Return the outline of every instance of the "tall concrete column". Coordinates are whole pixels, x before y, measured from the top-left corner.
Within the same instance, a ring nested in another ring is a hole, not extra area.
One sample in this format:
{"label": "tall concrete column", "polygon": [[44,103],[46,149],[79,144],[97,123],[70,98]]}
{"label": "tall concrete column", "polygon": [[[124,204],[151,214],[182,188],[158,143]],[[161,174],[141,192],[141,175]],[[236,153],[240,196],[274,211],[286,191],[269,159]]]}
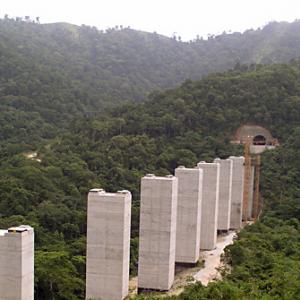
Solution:
{"label": "tall concrete column", "polygon": [[200,248],[200,249],[205,250],[213,250],[216,246],[217,231],[218,213],[219,191],[220,163],[211,163],[201,162],[196,165],[203,170],[203,193],[202,198],[201,221]]}
{"label": "tall concrete column", "polygon": [[254,165],[252,165],[251,168],[251,173],[249,189],[249,193],[248,208],[248,220],[252,219],[253,209],[253,205],[254,187],[255,169]]}
{"label": "tall concrete column", "polygon": [[232,190],[231,207],[230,228],[233,229],[238,229],[240,228],[242,223],[243,201],[244,174],[244,157],[238,157],[230,156],[230,160],[231,159],[233,163],[232,182]]}
{"label": "tall concrete column", "polygon": [[233,164],[232,160],[228,159],[223,159],[217,158],[213,161],[220,164],[220,178],[219,195],[218,218],[218,224],[217,229],[221,231],[228,231],[230,227],[230,218],[231,204],[232,182],[232,172]]}
{"label": "tall concrete column", "polygon": [[128,295],[129,275],[130,232],[131,216],[131,193],[128,191],[120,191],[116,193],[108,193],[100,189],[94,189],[89,192],[88,197],[87,228],[87,252],[86,275],[86,299],[104,300],[122,300]]}
{"label": "tall concrete column", "polygon": [[9,228],[8,230],[0,230],[0,300],[34,300],[34,230],[29,226],[21,225],[23,226]]}
{"label": "tall concrete column", "polygon": [[177,217],[176,249],[176,262],[188,264],[196,264],[199,259],[200,241],[201,215],[202,193],[202,187],[203,173],[202,169],[196,168],[192,168],[178,167],[175,171],[175,175],[178,179],[178,194]]}
{"label": "tall concrete column", "polygon": [[139,246],[138,283],[138,291],[149,290],[169,290],[174,280],[175,264],[176,225],[177,209],[177,195],[178,181],[176,177],[170,175],[165,177],[157,177],[153,174],[149,174],[141,179],[141,196],[140,219]]}

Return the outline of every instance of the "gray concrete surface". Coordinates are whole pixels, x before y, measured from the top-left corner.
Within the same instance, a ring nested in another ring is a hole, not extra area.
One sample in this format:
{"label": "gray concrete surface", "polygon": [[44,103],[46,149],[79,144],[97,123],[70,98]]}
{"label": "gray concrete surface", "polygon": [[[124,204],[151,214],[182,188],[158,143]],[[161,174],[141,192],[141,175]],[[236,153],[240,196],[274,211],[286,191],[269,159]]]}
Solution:
{"label": "gray concrete surface", "polygon": [[202,169],[194,168],[193,169],[189,168],[180,167],[175,170],[175,175],[178,179],[178,194],[177,217],[176,249],[176,262],[193,264],[199,260],[200,244],[201,213],[202,195],[202,189],[203,173]]}
{"label": "gray concrete surface", "polygon": [[87,246],[86,283],[86,299],[100,300],[122,300],[128,295],[129,273],[130,232],[131,214],[131,193],[128,191],[120,191],[116,193],[107,193],[103,190],[99,189],[93,189],[88,193]]}
{"label": "gray concrete surface", "polygon": [[220,164],[220,174],[219,195],[218,218],[218,222],[217,229],[220,230],[225,231],[229,230],[230,226],[230,219],[231,203],[232,181],[232,171],[233,163],[231,159],[222,159],[218,158],[213,161]]}
{"label": "gray concrete surface", "polygon": [[169,290],[174,280],[175,264],[176,227],[177,209],[177,194],[178,182],[177,178],[173,176],[157,177],[151,174],[149,174],[141,179],[141,196],[140,219],[139,246],[138,281],[138,290],[146,289],[159,290]]}
{"label": "gray concrete surface", "polygon": [[267,150],[272,150],[276,148],[275,146],[269,145],[250,145],[250,153],[253,154],[260,154]]}
{"label": "gray concrete surface", "polygon": [[201,162],[197,164],[197,168],[201,168],[203,171],[203,192],[202,197],[201,220],[200,248],[200,249],[205,250],[210,250],[216,247],[217,228],[218,216],[219,188],[220,166],[218,163],[211,163]]}
{"label": "gray concrete surface", "polygon": [[241,228],[242,223],[243,201],[244,174],[244,157],[240,157],[230,156],[230,158],[233,162],[232,183],[232,190],[231,205],[230,228],[233,229],[237,229]]}
{"label": "gray concrete surface", "polygon": [[22,225],[18,227],[10,228],[7,230],[0,230],[0,300],[34,300],[34,230],[29,226]]}

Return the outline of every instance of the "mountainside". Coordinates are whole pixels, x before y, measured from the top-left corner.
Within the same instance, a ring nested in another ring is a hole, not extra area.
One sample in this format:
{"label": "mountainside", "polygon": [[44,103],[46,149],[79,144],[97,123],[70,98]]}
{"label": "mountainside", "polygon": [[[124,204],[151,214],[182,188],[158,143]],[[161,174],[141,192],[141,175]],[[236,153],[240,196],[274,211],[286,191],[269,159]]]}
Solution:
{"label": "mountainside", "polygon": [[130,104],[121,106],[101,115],[75,120],[70,127],[70,131],[61,138],[52,143],[50,153],[46,148],[44,154],[47,160],[54,151],[56,158],[69,152],[83,159],[89,170],[96,174],[101,186],[108,190],[116,187],[120,189],[124,188],[133,191],[134,199],[138,199],[139,180],[143,174],[157,172],[161,174],[167,174],[180,164],[194,166],[199,158],[209,161],[216,157],[224,157],[239,150],[230,143],[233,133],[243,124],[259,124],[271,130],[272,134],[282,142],[293,134],[293,130],[299,125],[300,117],[300,61],[288,65],[256,66],[254,70],[245,72],[238,70],[208,76],[200,81],[187,81],[178,88],[153,95],[147,102],[139,104]]}
{"label": "mountainside", "polygon": [[281,62],[300,57],[300,22],[288,23],[272,23],[259,30],[249,30],[244,33],[223,34],[206,40],[197,39],[192,42],[186,43],[154,33],[147,33],[126,28],[110,29],[105,32],[86,26],[76,26],[64,23],[52,24],[41,24],[6,19],[0,21],[0,138],[8,144],[24,143],[20,150],[35,147],[41,137],[47,139],[55,137],[58,128],[63,128],[76,116],[82,116],[86,111],[90,114],[97,113],[105,107],[128,101],[138,101],[146,99],[146,95],[151,91],[173,86],[187,79],[197,79],[209,73],[233,68],[237,63],[243,64]]}
{"label": "mountainside", "polygon": [[[22,154],[8,156],[0,162],[0,228],[24,223],[32,225],[36,232],[36,299],[84,299],[86,210],[86,193],[90,188],[99,187],[112,191],[127,189],[133,192],[131,264],[131,273],[136,272],[138,236],[139,194],[139,179],[146,173],[167,174],[180,164],[192,166],[201,160],[211,161],[215,157],[224,157],[241,154],[243,149],[230,143],[231,136],[240,125],[246,123],[261,124],[268,128],[281,144],[281,149],[264,154],[262,172],[262,188],[265,205],[265,216],[262,221],[242,232],[237,243],[227,250],[226,258],[234,270],[226,281],[206,289],[198,285],[193,286],[177,299],[249,299],[296,299],[299,289],[299,260],[300,250],[299,231],[300,227],[299,202],[300,168],[299,164],[300,88],[300,61],[289,64],[262,66],[253,66],[246,71],[243,65],[229,72],[211,75],[199,81],[186,80],[180,87],[160,93],[154,93],[149,100],[143,103],[131,103],[97,114],[75,119],[65,131],[47,144],[39,148],[36,159],[28,159]],[[281,298],[287,291],[291,297]]]}

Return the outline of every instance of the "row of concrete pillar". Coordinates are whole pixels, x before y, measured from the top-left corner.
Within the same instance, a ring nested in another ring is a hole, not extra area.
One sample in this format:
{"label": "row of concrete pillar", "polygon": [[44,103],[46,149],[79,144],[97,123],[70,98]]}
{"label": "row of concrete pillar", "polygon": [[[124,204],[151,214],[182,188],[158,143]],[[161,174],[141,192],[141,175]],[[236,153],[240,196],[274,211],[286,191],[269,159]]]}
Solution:
{"label": "row of concrete pillar", "polygon": [[226,231],[240,228],[242,220],[242,210],[244,162],[244,157],[231,157],[225,160],[217,159],[212,163],[201,162],[194,168],[179,167],[175,171],[175,176],[159,177],[150,174],[142,178],[141,189],[140,230],[138,280],[138,291],[149,290],[169,290],[173,284],[175,263],[194,265],[199,261],[200,250],[211,250],[216,247],[217,231]]}
{"label": "row of concrete pillar", "polygon": [[[207,250],[213,249],[216,245],[217,230],[224,231],[240,228],[242,220],[242,209],[244,162],[244,157],[231,157],[225,160],[217,159],[212,163],[199,162],[195,168],[178,167],[175,171],[175,176],[158,177],[152,174],[147,175],[141,179],[140,224],[139,243],[138,280],[138,290],[169,290],[174,280],[175,263],[194,264],[198,262],[200,249]],[[125,190],[114,193],[108,193],[101,189],[93,189],[88,193],[87,252],[86,279],[86,299],[122,300],[128,295],[129,275],[131,204],[131,193]],[[28,300],[34,300],[34,230],[28,226],[21,226],[0,231],[0,291],[1,299]]]}
{"label": "row of concrete pillar", "polygon": [[[152,174],[145,175],[141,180],[140,225],[139,237],[138,288],[139,292],[146,290],[156,290],[165,291],[170,289],[174,279],[175,263],[195,265],[199,259],[200,249],[205,250],[214,249],[216,245],[217,231],[226,231],[240,228],[242,220],[242,213],[244,162],[244,157],[231,157],[225,160],[217,159],[212,163],[201,162],[194,168],[178,167],[175,171],[175,176],[158,177]],[[100,189],[92,189],[88,197],[87,256],[86,299],[122,300],[128,295],[129,269],[130,228],[131,195],[130,191],[120,191],[116,193],[108,193]]]}

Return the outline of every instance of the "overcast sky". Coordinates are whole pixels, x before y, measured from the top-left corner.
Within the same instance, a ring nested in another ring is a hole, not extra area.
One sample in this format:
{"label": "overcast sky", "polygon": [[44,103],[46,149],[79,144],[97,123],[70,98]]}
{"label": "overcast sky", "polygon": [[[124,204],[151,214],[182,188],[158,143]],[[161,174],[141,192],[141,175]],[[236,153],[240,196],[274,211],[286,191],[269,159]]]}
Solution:
{"label": "overcast sky", "polygon": [[40,17],[41,23],[58,22],[67,22],[79,25],[83,24],[95,26],[100,29],[104,29],[117,25],[129,26],[134,29],[138,29],[151,32],[155,31],[171,37],[175,33],[185,40],[193,39],[198,34],[205,37],[209,34],[217,34],[226,31],[243,31],[250,28],[255,29],[264,25],[271,21],[292,21],[300,18],[300,0],[0,0],[0,12],[2,18],[6,14],[12,17],[28,15],[32,17]]}

